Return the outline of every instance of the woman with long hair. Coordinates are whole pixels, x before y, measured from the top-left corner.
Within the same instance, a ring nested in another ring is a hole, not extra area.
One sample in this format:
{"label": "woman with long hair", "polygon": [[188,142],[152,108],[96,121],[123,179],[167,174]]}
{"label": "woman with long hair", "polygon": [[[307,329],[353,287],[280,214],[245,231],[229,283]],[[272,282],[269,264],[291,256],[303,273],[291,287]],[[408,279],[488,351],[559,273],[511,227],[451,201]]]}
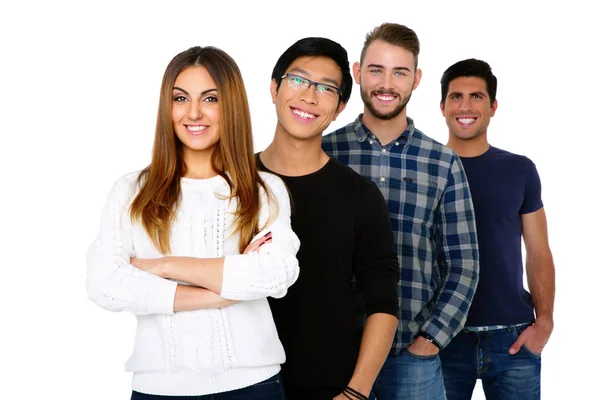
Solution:
{"label": "woman with long hair", "polygon": [[254,157],[249,106],[240,70],[234,60],[222,50],[212,47],[193,47],[175,56],[164,71],[151,164],[143,170],[125,175],[115,183],[104,208],[99,234],[87,253],[87,296],[101,307],[113,311],[129,311],[137,316],[137,330],[133,353],[126,364],[126,370],[133,372],[132,399],[204,398],[219,399],[285,399],[278,372],[285,358],[266,297],[283,297],[298,277],[299,270],[296,255],[300,242],[290,227],[290,202],[286,187],[277,176],[257,171]]}

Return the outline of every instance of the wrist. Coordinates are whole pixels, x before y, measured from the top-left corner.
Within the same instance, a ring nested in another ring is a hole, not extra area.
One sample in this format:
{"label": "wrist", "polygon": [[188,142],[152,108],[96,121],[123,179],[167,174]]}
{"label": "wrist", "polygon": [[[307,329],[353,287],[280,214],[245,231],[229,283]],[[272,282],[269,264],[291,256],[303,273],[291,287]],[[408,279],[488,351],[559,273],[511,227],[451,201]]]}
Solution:
{"label": "wrist", "polygon": [[372,386],[365,382],[361,382],[361,380],[359,379],[353,378],[353,380],[352,378],[346,387],[354,390],[368,397],[370,394]]}
{"label": "wrist", "polygon": [[354,400],[368,400],[370,393],[370,389],[369,391],[363,390],[365,389],[360,390],[359,391],[358,386],[352,386],[350,383],[343,391],[344,396],[349,399]]}
{"label": "wrist", "polygon": [[418,336],[423,338],[428,342],[434,345],[439,351],[441,348],[441,347],[429,333],[422,331],[418,333]]}
{"label": "wrist", "polygon": [[553,320],[551,316],[540,316],[535,319],[535,320],[533,324],[544,328],[550,330],[552,330],[554,325]]}

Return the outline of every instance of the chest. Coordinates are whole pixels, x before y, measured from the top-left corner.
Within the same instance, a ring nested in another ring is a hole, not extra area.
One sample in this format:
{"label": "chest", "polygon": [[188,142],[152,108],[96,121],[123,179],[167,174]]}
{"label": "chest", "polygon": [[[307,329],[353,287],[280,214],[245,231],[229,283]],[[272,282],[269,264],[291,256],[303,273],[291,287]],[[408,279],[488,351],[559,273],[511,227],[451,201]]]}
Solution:
{"label": "chest", "polygon": [[510,223],[519,222],[521,218],[521,210],[524,201],[526,180],[524,174],[515,171],[495,169],[495,173],[491,174],[475,168],[467,168],[466,172],[475,212],[477,224],[492,226],[499,223]]}
{"label": "chest", "polygon": [[[236,202],[218,198],[215,193],[210,192],[184,191],[182,195],[176,214],[170,230],[170,237],[171,255],[176,256],[201,257],[222,257],[228,254],[236,254],[239,236],[231,234]],[[135,223],[133,227],[133,244],[137,257],[156,258],[164,256],[155,247],[141,224]]]}

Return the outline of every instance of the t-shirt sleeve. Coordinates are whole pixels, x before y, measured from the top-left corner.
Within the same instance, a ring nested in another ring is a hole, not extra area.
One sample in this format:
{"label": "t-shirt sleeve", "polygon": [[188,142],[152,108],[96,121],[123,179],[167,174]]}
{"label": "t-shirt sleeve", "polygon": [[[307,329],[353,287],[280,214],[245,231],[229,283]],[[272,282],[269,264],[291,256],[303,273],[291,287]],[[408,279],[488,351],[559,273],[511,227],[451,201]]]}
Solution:
{"label": "t-shirt sleeve", "polygon": [[525,175],[526,179],[523,203],[520,210],[520,214],[527,214],[538,210],[543,207],[543,204],[541,196],[541,181],[536,166],[531,160],[527,159]]}
{"label": "t-shirt sleeve", "polygon": [[394,238],[387,205],[380,191],[374,184],[370,184],[364,192],[362,200],[357,211],[357,222],[356,229],[357,245],[355,255],[355,272],[358,286],[361,290],[364,297],[364,304],[367,317],[375,313],[386,313],[397,317],[399,309],[398,291],[399,269],[398,259],[394,244]]}

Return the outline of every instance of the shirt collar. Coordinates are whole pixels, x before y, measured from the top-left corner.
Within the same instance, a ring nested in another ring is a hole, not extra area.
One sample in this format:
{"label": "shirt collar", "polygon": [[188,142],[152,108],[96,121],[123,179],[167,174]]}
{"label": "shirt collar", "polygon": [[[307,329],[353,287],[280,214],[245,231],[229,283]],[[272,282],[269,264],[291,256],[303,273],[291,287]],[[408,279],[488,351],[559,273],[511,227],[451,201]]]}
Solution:
{"label": "shirt collar", "polygon": [[[366,127],[362,121],[362,112],[353,123],[353,129],[357,137],[359,142],[363,142],[370,136],[372,132]],[[408,144],[414,133],[414,121],[409,117],[407,117],[408,126],[405,131],[400,134],[396,140],[401,140],[406,141]]]}

